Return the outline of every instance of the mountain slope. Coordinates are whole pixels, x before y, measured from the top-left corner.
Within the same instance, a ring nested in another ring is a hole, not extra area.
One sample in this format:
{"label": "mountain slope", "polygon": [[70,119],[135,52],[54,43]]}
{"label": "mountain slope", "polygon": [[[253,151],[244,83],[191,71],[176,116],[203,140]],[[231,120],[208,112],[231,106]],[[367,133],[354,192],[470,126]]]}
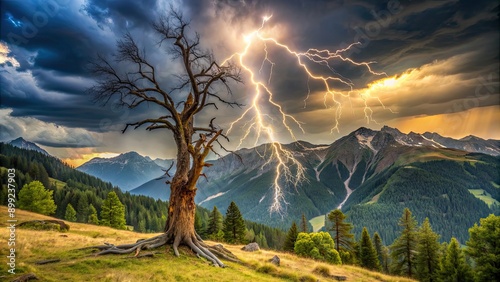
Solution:
{"label": "mountain slope", "polygon": [[160,177],[164,174],[161,167],[149,158],[144,157],[135,152],[129,152],[112,158],[94,158],[91,160],[78,167],[77,170],[84,172],[120,187],[122,190],[127,191],[132,189],[152,179]]}
{"label": "mountain slope", "polygon": [[[384,227],[387,242],[392,242],[398,227],[397,220],[404,207],[410,207],[419,220],[432,215],[431,222],[439,226],[434,229],[443,234],[443,240],[449,240],[450,235],[464,239],[470,223],[496,210],[496,206],[490,204],[500,200],[500,195],[499,158],[494,156],[500,149],[496,140],[485,140],[475,137],[458,140],[442,137],[436,134],[404,134],[394,128],[384,127],[379,131],[361,128],[339,139],[330,145],[314,145],[304,142],[297,142],[284,146],[291,151],[305,169],[306,180],[296,187],[287,186],[285,190],[285,216],[268,212],[274,196],[272,187],[275,176],[273,163],[265,165],[269,158],[269,145],[262,145],[252,149],[242,149],[237,152],[241,159],[231,154],[214,161],[214,165],[204,171],[207,177],[199,180],[196,203],[211,210],[214,205],[224,211],[232,200],[236,202],[245,218],[277,227],[288,228],[293,220],[298,222],[302,213],[311,218],[323,215],[338,207],[353,215],[352,222],[356,221],[357,230],[369,225],[375,231]],[[163,181],[153,180],[136,189],[131,193],[138,193],[167,199],[170,191]],[[455,149],[468,148],[474,152],[490,152],[492,156]],[[461,207],[474,207],[464,216]],[[440,202],[436,195],[437,191],[448,201]],[[444,226],[447,219],[454,223],[454,228]],[[378,226],[377,217],[384,223]],[[490,207],[484,202],[489,201]]]}
{"label": "mountain slope", "polygon": [[18,138],[13,140],[7,143],[9,144],[16,147],[23,149],[29,150],[33,150],[44,154],[48,156],[50,156],[50,154],[48,152],[41,148],[35,143],[27,141],[21,137]]}

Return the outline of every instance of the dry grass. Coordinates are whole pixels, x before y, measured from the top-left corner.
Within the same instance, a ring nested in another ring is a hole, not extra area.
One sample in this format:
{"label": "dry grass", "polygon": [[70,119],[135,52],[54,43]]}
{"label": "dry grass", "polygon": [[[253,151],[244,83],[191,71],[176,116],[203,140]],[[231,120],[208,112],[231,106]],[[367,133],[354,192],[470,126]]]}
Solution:
{"label": "dry grass", "polygon": [[[157,234],[144,234],[98,226],[70,222],[70,230],[64,233],[53,231],[39,231],[16,228],[16,276],[8,275],[6,262],[0,263],[0,280],[9,281],[19,274],[33,272],[43,281],[114,281],[118,282],[133,281],[293,281],[311,281],[316,278],[325,281],[336,281],[331,278],[326,278],[314,273],[316,268],[328,269],[330,274],[346,276],[349,281],[414,281],[408,279],[389,276],[355,267],[331,265],[285,253],[267,250],[250,253],[241,250],[242,245],[224,245],[242,260],[243,264],[227,263],[228,267],[224,269],[212,267],[207,261],[196,258],[188,248],[181,248],[181,257],[175,258],[169,248],[159,248],[153,258],[130,259],[125,255],[113,255],[98,257],[91,256],[90,251],[77,249],[88,246],[99,245],[105,242],[118,244],[134,242],[139,239],[151,237]],[[20,210],[16,210],[16,219],[20,222],[37,219],[54,219],[49,217]],[[7,232],[0,232],[0,241],[5,245],[0,248],[0,256],[4,258],[7,254]],[[0,206],[0,228],[6,230],[7,211],[6,206]],[[35,265],[36,260],[59,258],[62,262],[46,265]],[[281,266],[274,266],[267,261],[277,254],[281,260]]]}

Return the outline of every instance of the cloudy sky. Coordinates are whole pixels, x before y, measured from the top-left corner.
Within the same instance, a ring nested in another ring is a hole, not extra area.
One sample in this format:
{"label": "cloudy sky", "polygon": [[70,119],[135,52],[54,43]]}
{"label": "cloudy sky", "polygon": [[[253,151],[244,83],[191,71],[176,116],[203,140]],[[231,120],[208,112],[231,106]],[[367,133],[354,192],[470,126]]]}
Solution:
{"label": "cloudy sky", "polygon": [[[299,121],[304,131],[288,119],[296,138],[314,143],[331,143],[338,138],[362,126],[378,129],[385,124],[407,132],[437,132],[445,136],[460,138],[472,134],[484,138],[500,139],[499,48],[499,15],[498,1],[391,1],[281,0],[272,1],[230,0],[143,0],[28,0],[24,1],[6,0],[1,2],[0,75],[1,82],[0,141],[7,141],[21,136],[42,145],[47,151],[76,165],[95,156],[108,156],[133,150],[145,155],[162,158],[173,157],[173,141],[167,132],[147,132],[140,129],[121,134],[124,124],[149,115],[161,115],[160,110],[149,104],[134,110],[95,104],[86,90],[94,84],[96,78],[89,73],[88,66],[98,54],[109,58],[116,49],[116,42],[129,32],[146,52],[148,58],[157,68],[166,86],[173,81],[172,76],[180,70],[177,62],[172,62],[165,45],[158,46],[159,38],[150,25],[172,6],[180,10],[190,22],[190,32],[200,34],[203,47],[212,50],[217,60],[221,61],[252,43],[243,61],[255,72],[255,79],[265,84],[273,92],[273,100],[281,106],[284,112]],[[203,123],[215,115],[217,125],[227,129],[233,120],[252,104],[255,93],[249,73],[243,71],[244,84],[233,85],[233,100],[246,105],[241,109],[222,108],[217,112],[210,111],[199,117],[198,122]],[[353,43],[357,43],[336,58],[317,64],[303,56],[299,58],[315,77],[341,78],[350,85],[329,81],[330,94],[322,82],[308,75],[295,56],[282,47],[286,45],[291,50],[302,54],[313,48],[334,52]],[[268,95],[264,95],[258,102],[268,121],[275,126],[275,137],[282,142],[290,142],[294,139],[280,123],[277,109],[268,103]],[[252,116],[248,114],[230,133],[230,148],[236,147]],[[270,17],[257,35],[277,39],[281,46],[249,36],[263,24],[263,17]],[[251,146],[256,141],[251,134],[241,146]],[[370,62],[370,68],[355,63]],[[269,142],[264,138],[256,142]]]}

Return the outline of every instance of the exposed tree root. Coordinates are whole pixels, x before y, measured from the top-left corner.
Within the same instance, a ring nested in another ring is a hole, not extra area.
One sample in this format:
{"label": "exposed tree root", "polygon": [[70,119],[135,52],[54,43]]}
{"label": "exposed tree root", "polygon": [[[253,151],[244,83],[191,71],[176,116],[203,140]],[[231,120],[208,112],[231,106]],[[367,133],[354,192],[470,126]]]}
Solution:
{"label": "exposed tree root", "polygon": [[225,267],[225,265],[219,258],[238,263],[240,262],[230,251],[226,249],[220,244],[213,246],[209,246],[202,241],[198,234],[191,236],[183,237],[178,235],[174,237],[171,232],[167,231],[166,233],[130,244],[116,245],[106,243],[103,245],[89,247],[83,249],[98,249],[100,251],[93,255],[98,256],[108,254],[127,254],[135,252],[134,258],[140,255],[141,250],[151,250],[171,243],[172,245],[175,256],[179,256],[178,247],[182,244],[188,246],[198,257],[202,257],[211,262],[214,266]]}

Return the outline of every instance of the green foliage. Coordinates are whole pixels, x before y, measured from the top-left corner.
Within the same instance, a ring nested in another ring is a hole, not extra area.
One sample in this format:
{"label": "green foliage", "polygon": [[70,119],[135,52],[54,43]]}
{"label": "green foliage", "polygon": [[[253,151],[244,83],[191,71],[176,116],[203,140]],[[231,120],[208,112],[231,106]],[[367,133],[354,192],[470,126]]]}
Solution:
{"label": "green foliage", "polygon": [[75,210],[71,204],[68,204],[66,207],[65,216],[64,218],[69,221],[74,222],[77,220],[77,214]]}
{"label": "green foliage", "polygon": [[244,221],[239,209],[235,203],[231,202],[226,212],[226,215],[223,223],[223,227],[224,237],[227,242],[232,243],[243,243],[245,235],[246,230]]}
{"label": "green foliage", "polygon": [[482,189],[496,200],[500,200],[500,189],[495,188],[500,178],[500,159],[480,154],[467,154],[464,159],[477,159],[481,162],[476,162],[445,160],[418,162],[400,167],[395,166],[371,177],[366,176],[366,181],[353,192],[343,207],[344,211],[354,226],[353,233],[359,236],[364,225],[370,230],[378,231],[386,245],[392,243],[399,234],[397,220],[405,207],[409,208],[420,224],[427,216],[431,219],[433,231],[441,235],[440,241],[449,241],[453,235],[461,242],[466,242],[469,237],[467,230],[476,222],[494,212],[495,206],[490,207],[470,193],[468,189]]}
{"label": "green foliage", "polygon": [[353,250],[354,236],[351,232],[353,227],[351,223],[345,222],[346,217],[341,210],[337,209],[330,212],[327,217],[332,224],[332,227],[328,229],[330,230],[335,243],[336,250],[340,252],[340,249],[347,251]]}
{"label": "green foliage", "polygon": [[405,275],[409,277],[413,277],[415,273],[415,256],[418,239],[417,232],[417,223],[410,210],[406,208],[399,222],[399,225],[402,229],[400,237],[397,238],[391,246],[392,272],[398,275]]}
{"label": "green foliage", "polygon": [[205,235],[205,231],[203,221],[199,211],[197,210],[196,209],[195,218],[195,223],[194,221],[195,229],[196,233],[202,237],[206,236]]}
{"label": "green foliage", "polygon": [[47,215],[53,214],[56,210],[56,206],[53,199],[53,191],[46,190],[42,183],[39,181],[33,181],[23,186],[19,193],[19,207],[26,210]]}
{"label": "green foliage", "polygon": [[77,221],[86,223],[88,218],[89,210],[89,204],[87,200],[87,196],[86,195],[82,195],[79,199],[77,205]]}
{"label": "green foliage", "polygon": [[261,231],[255,238],[255,242],[260,246],[258,247],[265,248],[269,248],[269,246],[267,240],[267,239]]}
{"label": "green foliage", "polygon": [[216,235],[221,229],[222,231],[222,216],[220,212],[218,210],[216,206],[214,206],[212,211],[210,214],[207,232],[208,236],[212,235]]}
{"label": "green foliage", "polygon": [[473,228],[469,228],[470,238],[467,242],[467,254],[473,258],[476,264],[475,269],[477,277],[480,281],[488,281],[488,279],[500,281],[500,216],[490,214],[488,217],[480,219],[480,225],[474,224]]}
{"label": "green foliage", "polygon": [[380,265],[374,245],[373,245],[369,234],[365,226],[362,233],[360,244],[359,257],[360,265],[365,268],[372,270],[376,270],[380,271],[381,269]]}
{"label": "green foliage", "polygon": [[101,208],[101,224],[107,226],[119,229],[125,229],[125,207],[120,201],[116,193],[113,191],[109,192]]}
{"label": "green foliage", "polygon": [[308,222],[304,213],[302,213],[300,225],[300,232],[306,233],[309,232],[308,223]]}
{"label": "green foliage", "polygon": [[[34,181],[28,172],[32,163],[36,163],[43,166],[49,177],[54,201],[57,207],[54,216],[64,220],[65,210],[68,203],[77,208],[78,215],[78,202],[80,198],[86,197],[89,205],[92,204],[100,215],[102,203],[110,191],[115,191],[119,198],[126,208],[125,216],[127,224],[133,226],[134,230],[138,230],[139,220],[139,214],[142,214],[145,227],[145,232],[159,232],[163,230],[166,218],[168,203],[164,201],[154,199],[149,197],[129,194],[123,192],[116,187],[97,178],[79,171],[63,163],[59,159],[34,151],[21,149],[4,143],[0,143],[0,166],[12,168],[16,169],[16,176],[15,181],[17,188]],[[0,200],[2,204],[6,204],[7,185],[1,185]],[[6,184],[7,174],[7,170],[0,170],[0,179],[5,179],[1,182]],[[16,189],[18,199],[20,189]],[[43,171],[39,167],[38,171]],[[58,184],[54,185],[56,181]]]}
{"label": "green foliage", "polygon": [[39,221],[33,221],[31,222],[26,222],[21,225],[19,225],[20,228],[25,229],[35,230],[46,231],[53,231],[64,232],[68,230],[66,229],[62,229],[61,231],[61,226],[58,224],[53,223],[49,222]]}
{"label": "green foliage", "polygon": [[293,252],[296,240],[297,240],[298,232],[297,226],[295,222],[293,222],[292,225],[287,234],[287,236],[284,243],[283,250]]}
{"label": "green foliage", "polygon": [[436,281],[438,277],[440,254],[439,234],[434,233],[432,229],[428,218],[426,218],[423,223],[418,232],[418,239],[416,259],[415,263],[416,263],[417,276],[420,281]]}
{"label": "green foliage", "polygon": [[[446,254],[442,257],[440,268],[440,276],[442,281],[447,282],[463,282],[474,281],[471,270],[469,266],[466,261],[464,253],[460,248],[460,245],[457,240],[453,237],[450,242],[447,248]],[[492,281],[491,279],[486,281]],[[490,279],[493,277],[489,277]]]}
{"label": "green foliage", "polygon": [[339,254],[334,247],[334,242],[329,233],[325,232],[311,233],[302,233],[302,232],[298,234],[297,240],[295,244],[294,250],[296,254],[301,256],[308,257],[319,260],[323,260],[330,263],[335,264],[341,264],[341,260]]}
{"label": "green foliage", "polygon": [[375,232],[373,236],[373,240],[374,248],[375,248],[381,269],[384,273],[389,273],[390,258],[389,257],[389,248],[383,244],[382,240],[378,232]]}
{"label": "green foliage", "polygon": [[89,209],[89,213],[88,217],[87,222],[91,224],[95,224],[95,225],[99,224],[99,220],[98,218],[97,211],[93,205],[91,204],[90,203]]}
{"label": "green foliage", "polygon": [[225,235],[223,231],[221,230],[220,230],[215,234],[210,234],[208,237],[208,239],[219,242],[223,242],[224,240],[224,235]]}

